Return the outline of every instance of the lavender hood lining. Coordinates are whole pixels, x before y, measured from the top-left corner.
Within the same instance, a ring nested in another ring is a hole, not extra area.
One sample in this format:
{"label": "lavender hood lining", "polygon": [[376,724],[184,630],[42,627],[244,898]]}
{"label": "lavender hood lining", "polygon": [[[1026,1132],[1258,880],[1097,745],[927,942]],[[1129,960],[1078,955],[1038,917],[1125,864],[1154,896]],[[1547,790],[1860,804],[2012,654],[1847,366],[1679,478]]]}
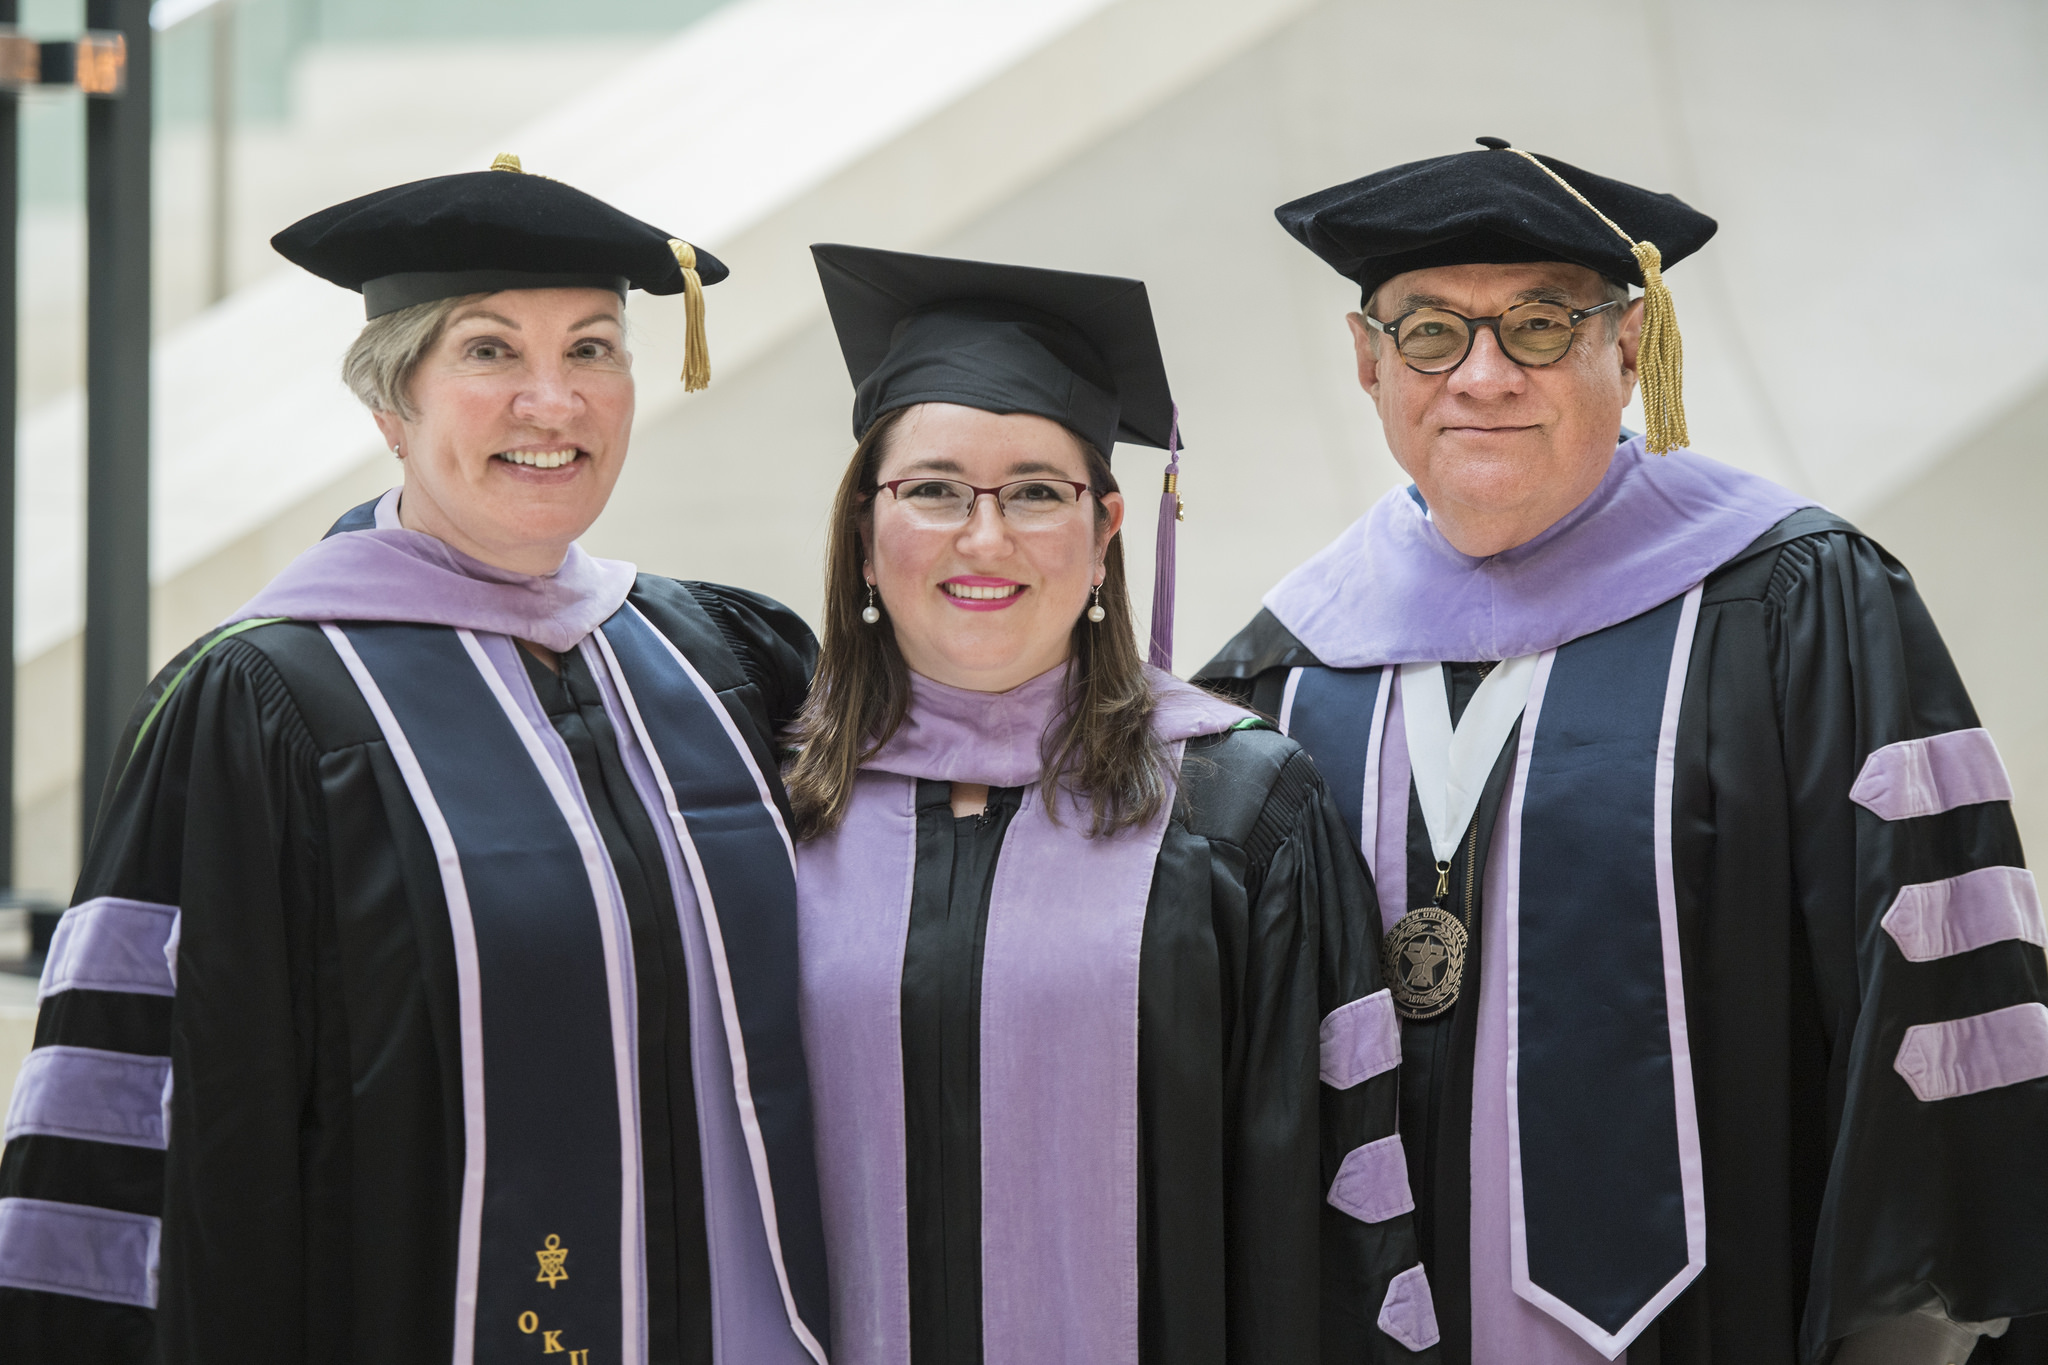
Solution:
{"label": "lavender hood lining", "polygon": [[223,624],[269,617],[324,621],[382,621],[440,625],[533,641],[559,653],[571,649],[624,604],[637,576],[633,564],[595,558],[572,543],[560,567],[550,575],[528,575],[487,565],[424,533],[404,529],[396,523],[397,489],[378,502],[376,529],[336,532],[306,550]]}
{"label": "lavender hood lining", "polygon": [[1453,660],[1498,660],[1538,653],[1639,615],[1686,592],[1790,513],[1815,503],[1768,480],[1681,448],[1662,458],[1647,454],[1640,436],[1618,446],[1603,481],[1583,503],[1532,541],[1492,556],[1474,559],[1451,546],[1406,487],[1390,491],[1360,520],[1274,587],[1263,603],[1324,665],[1343,668]]}
{"label": "lavender hood lining", "polygon": [[[911,672],[911,701],[902,727],[861,766],[867,769],[923,779],[974,783],[997,787],[1019,787],[1036,783],[1043,774],[1042,742],[1068,680],[1068,665],[1062,664],[1004,693],[976,692],[943,684]],[[1156,695],[1152,727],[1155,737],[1167,744],[1228,729],[1251,714],[1149,665],[1145,671]]]}

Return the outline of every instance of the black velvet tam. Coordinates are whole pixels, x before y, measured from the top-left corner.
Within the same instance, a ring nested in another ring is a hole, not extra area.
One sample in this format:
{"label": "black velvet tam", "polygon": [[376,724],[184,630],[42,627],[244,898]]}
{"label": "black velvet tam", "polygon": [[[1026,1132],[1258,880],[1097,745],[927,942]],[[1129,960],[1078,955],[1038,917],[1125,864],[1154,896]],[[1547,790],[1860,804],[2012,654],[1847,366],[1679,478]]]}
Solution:
{"label": "black velvet tam", "polygon": [[[1358,283],[1367,301],[1382,282],[1404,272],[1450,265],[1562,261],[1585,266],[1610,279],[1642,287],[1643,276],[1628,242],[1535,166],[1497,139],[1480,139],[1484,149],[1403,164],[1295,200],[1274,211],[1282,227],[1340,273]],[[1633,239],[1655,243],[1665,269],[1701,248],[1717,231],[1717,223],[1670,194],[1652,192],[1542,156],[1542,160]]]}
{"label": "black velvet tam", "polygon": [[[288,260],[329,281],[364,294],[369,318],[440,298],[512,288],[595,287],[670,295],[685,290],[685,280],[667,233],[569,185],[542,176],[497,169],[430,178],[385,189],[321,210],[274,235],[271,245]],[[703,285],[725,279],[728,268],[698,247],[695,266]]]}
{"label": "black velvet tam", "polygon": [[856,395],[852,426],[858,439],[889,411],[925,402],[949,402],[1000,414],[1031,413],[1058,421],[1108,455],[1117,440],[1165,448],[1173,423],[1173,406],[1145,286],[1138,280],[826,244],[811,247]]}

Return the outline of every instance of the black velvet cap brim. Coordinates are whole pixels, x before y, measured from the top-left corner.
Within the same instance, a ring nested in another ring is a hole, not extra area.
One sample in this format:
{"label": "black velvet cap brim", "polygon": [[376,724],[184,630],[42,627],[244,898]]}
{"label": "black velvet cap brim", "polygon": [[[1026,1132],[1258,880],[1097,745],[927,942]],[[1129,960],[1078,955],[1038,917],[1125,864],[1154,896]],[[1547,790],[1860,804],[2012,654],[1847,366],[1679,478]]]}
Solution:
{"label": "black velvet cap brim", "polygon": [[[1466,152],[1404,164],[1297,199],[1274,210],[1280,225],[1341,274],[1357,282],[1366,300],[1388,279],[1410,271],[1452,265],[1561,261],[1584,266],[1612,280],[1642,286],[1642,272],[1627,242],[1543,172],[1510,150]],[[1542,156],[1545,162],[1634,239],[1654,242],[1666,269],[1696,251],[1712,237],[1718,225],[1673,195],[1649,191]]]}
{"label": "black velvet cap brim", "polygon": [[1117,440],[1165,448],[1173,425],[1173,404],[1144,283],[1137,280],[820,243],[811,248],[856,396],[852,425],[857,439],[887,412],[924,402],[950,402],[998,413],[1030,413],[1063,423],[1106,455]]}
{"label": "black velvet cap brim", "polygon": [[[290,261],[331,282],[361,292],[367,283],[395,276],[409,277],[406,295],[412,303],[464,292],[462,278],[506,281],[496,287],[545,287],[564,278],[623,283],[653,294],[673,294],[685,288],[683,274],[668,243],[673,236],[573,187],[538,175],[494,170],[437,177],[377,191],[317,212],[276,234],[271,245]],[[727,277],[727,268],[707,251],[695,249],[700,282],[709,286]],[[450,276],[445,293],[435,294],[437,275]]]}

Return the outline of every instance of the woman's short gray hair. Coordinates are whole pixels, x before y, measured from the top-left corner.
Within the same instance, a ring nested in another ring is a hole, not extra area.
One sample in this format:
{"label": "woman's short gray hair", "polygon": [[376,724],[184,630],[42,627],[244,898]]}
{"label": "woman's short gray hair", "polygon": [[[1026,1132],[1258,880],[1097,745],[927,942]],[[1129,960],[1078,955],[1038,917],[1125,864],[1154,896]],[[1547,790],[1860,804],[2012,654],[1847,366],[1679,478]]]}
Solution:
{"label": "woman's short gray hair", "polygon": [[410,402],[409,385],[418,365],[437,342],[451,316],[459,307],[485,295],[477,294],[446,298],[413,305],[369,320],[347,352],[342,364],[342,379],[354,394],[369,409],[411,419],[416,415]]}

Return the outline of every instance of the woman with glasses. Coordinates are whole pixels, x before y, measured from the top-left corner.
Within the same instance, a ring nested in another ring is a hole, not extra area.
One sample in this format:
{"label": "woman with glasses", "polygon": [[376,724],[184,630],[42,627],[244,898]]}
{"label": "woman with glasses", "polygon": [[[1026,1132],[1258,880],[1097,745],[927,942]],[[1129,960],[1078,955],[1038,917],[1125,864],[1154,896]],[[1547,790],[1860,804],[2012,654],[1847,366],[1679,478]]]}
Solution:
{"label": "woman with glasses", "polygon": [[804,1019],[840,1365],[1260,1362],[1434,1358],[1435,1322],[1410,1225],[1407,1168],[1395,1130],[1397,1021],[1380,979],[1377,909],[1334,803],[1297,747],[1261,721],[1140,662],[1119,537],[1126,507],[1107,457],[1114,441],[1171,447],[1175,418],[1143,284],[1128,280],[823,245],[813,249],[856,391],[855,450],[832,511],[822,659],[786,776],[796,823]]}

